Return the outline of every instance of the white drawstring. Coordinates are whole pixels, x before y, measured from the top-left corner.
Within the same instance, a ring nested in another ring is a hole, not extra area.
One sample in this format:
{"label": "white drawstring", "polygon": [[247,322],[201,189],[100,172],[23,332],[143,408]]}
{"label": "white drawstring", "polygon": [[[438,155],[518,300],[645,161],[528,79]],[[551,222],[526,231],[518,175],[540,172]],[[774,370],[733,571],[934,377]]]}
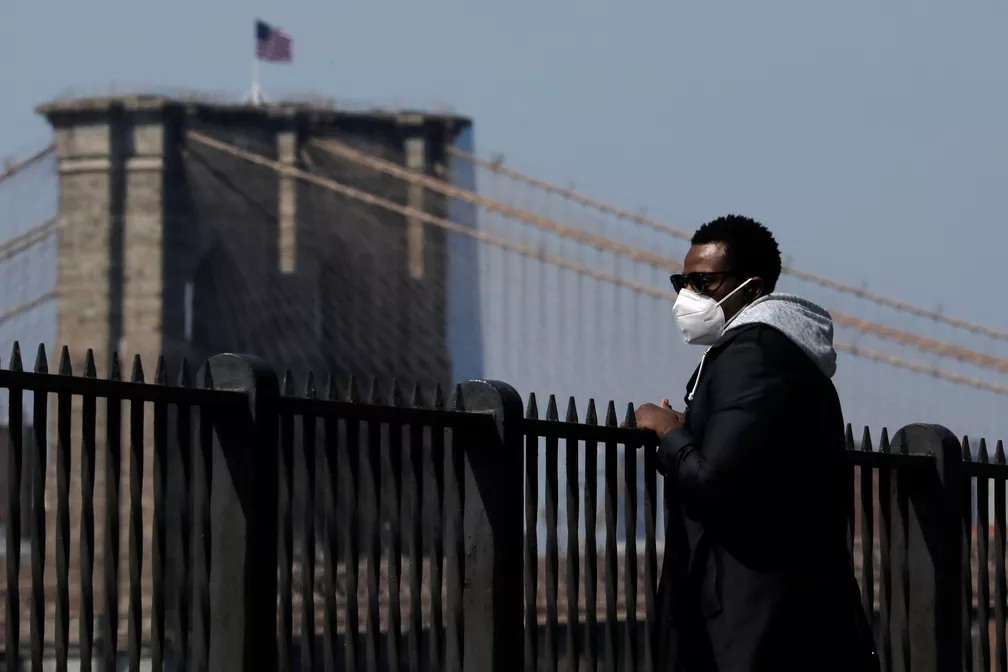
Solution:
{"label": "white drawstring", "polygon": [[709,352],[710,348],[707,348],[704,352],[699,365],[692,389],[690,391],[687,397],[687,402],[692,402],[694,398],[695,392],[699,384],[700,378],[707,353]]}

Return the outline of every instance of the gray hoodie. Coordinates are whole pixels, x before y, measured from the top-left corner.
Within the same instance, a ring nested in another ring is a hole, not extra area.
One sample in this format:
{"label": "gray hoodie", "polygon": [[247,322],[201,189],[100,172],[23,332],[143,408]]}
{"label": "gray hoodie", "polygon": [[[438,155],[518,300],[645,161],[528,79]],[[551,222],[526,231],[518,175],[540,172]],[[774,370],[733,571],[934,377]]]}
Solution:
{"label": "gray hoodie", "polygon": [[[777,329],[798,346],[817,366],[827,377],[832,378],[836,370],[836,353],[833,347],[833,325],[831,317],[825,309],[801,297],[782,293],[773,293],[760,298],[743,308],[726,327],[725,331],[751,324],[764,324]],[[701,359],[694,383],[686,398],[692,402],[699,382],[709,347]]]}
{"label": "gray hoodie", "polygon": [[836,370],[836,353],[833,346],[833,324],[830,314],[823,308],[808,300],[795,295],[780,293],[773,293],[760,298],[743,308],[726,328],[726,331],[746,325],[757,323],[773,327],[785,335],[813,360],[818,367],[827,377],[832,378]]}

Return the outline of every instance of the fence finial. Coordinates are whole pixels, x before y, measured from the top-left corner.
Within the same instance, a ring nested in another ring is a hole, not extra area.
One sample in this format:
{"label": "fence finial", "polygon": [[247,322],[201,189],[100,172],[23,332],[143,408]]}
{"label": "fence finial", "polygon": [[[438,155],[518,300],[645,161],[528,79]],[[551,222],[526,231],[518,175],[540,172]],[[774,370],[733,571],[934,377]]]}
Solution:
{"label": "fence finial", "polygon": [[539,415],[535,393],[530,393],[527,406],[526,415],[526,419],[538,419]]}
{"label": "fence finial", "polygon": [[565,421],[569,423],[578,423],[578,416],[576,406],[575,399],[572,395],[569,399],[568,407],[567,408]]}
{"label": "fence finial", "polygon": [[183,357],[178,377],[178,386],[187,388],[192,386],[190,368],[189,363],[187,359]]}
{"label": "fence finial", "polygon": [[61,375],[73,375],[71,365],[69,349],[67,345],[64,345],[61,350],[60,358],[58,366],[58,373]]}
{"label": "fence finial", "polygon": [[412,397],[412,406],[416,408],[424,408],[424,403],[421,386],[418,381],[414,385]]}
{"label": "fence finial", "polygon": [[614,401],[610,400],[608,403],[607,408],[605,423],[606,427],[616,427],[618,423]]}
{"label": "fence finial", "polygon": [[44,345],[40,343],[38,347],[36,360],[34,369],[36,373],[48,373],[47,357]]}
{"label": "fence finial", "polygon": [[445,406],[445,402],[442,388],[439,382],[435,387],[434,396],[434,408],[438,410],[442,410]]}
{"label": "fence finial", "polygon": [[636,428],[636,421],[634,408],[632,403],[628,403],[625,415],[624,423],[626,428],[631,429]]}
{"label": "fence finial", "polygon": [[558,410],[556,402],[555,395],[551,394],[548,400],[546,415],[546,420],[555,421],[559,420]]}
{"label": "fence finial", "polygon": [[117,352],[113,351],[111,357],[108,378],[110,380],[116,381],[121,380],[121,374],[119,358]]}
{"label": "fence finial", "polygon": [[131,376],[131,381],[141,383],[145,382],[141,358],[139,354],[135,354],[132,367]]}
{"label": "fence finial", "polygon": [[8,368],[12,371],[22,371],[23,369],[22,359],[20,349],[19,342],[15,340],[12,349],[11,359]]}

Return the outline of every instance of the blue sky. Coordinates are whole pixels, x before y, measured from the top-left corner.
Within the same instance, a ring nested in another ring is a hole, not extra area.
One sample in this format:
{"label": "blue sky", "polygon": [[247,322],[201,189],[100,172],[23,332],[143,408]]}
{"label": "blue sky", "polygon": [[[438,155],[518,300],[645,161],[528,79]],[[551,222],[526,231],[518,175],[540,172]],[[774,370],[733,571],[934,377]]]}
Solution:
{"label": "blue sky", "polygon": [[[0,12],[0,83],[0,157],[26,154],[46,142],[49,130],[31,108],[53,96],[186,88],[240,97],[251,81],[253,20],[258,15],[294,36],[294,66],[264,66],[263,87],[276,97],[313,91],[336,98],[418,105],[446,102],[475,120],[475,143],[480,153],[503,152],[509,165],[633,209],[645,206],[654,217],[686,230],[719,214],[737,210],[771,226],[794,265],[977,322],[1008,329],[1003,270],[1008,231],[1003,223],[1008,180],[1008,4],[993,0],[814,3],[797,1],[733,2],[464,1],[386,2],[188,0],[170,3],[130,0],[8,2]],[[955,340],[925,325],[912,324],[925,335]],[[969,344],[1006,355],[1003,345]]]}

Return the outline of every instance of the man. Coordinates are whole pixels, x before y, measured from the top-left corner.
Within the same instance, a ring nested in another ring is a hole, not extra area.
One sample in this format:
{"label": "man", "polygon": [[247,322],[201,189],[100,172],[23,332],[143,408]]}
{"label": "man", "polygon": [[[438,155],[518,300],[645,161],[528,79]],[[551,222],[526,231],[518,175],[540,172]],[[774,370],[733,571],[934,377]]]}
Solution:
{"label": "man", "polygon": [[831,380],[836,368],[832,320],[825,310],[801,297],[773,293],[781,271],[781,256],[771,232],[752,219],[733,215],[715,219],[696,230],[681,273],[670,278],[678,296],[672,311],[685,342],[708,346],[686,388],[686,413],[675,412],[668,403],[643,405],[636,410],[637,427],[653,430],[661,437],[655,463],[666,480],[666,492],[678,503],[684,524],[670,524],[659,590],[658,669],[691,672],[875,672],[879,669],[870,627],[859,602],[857,585],[846,543],[846,505],[851,476],[844,466],[844,426],[838,396]]}

